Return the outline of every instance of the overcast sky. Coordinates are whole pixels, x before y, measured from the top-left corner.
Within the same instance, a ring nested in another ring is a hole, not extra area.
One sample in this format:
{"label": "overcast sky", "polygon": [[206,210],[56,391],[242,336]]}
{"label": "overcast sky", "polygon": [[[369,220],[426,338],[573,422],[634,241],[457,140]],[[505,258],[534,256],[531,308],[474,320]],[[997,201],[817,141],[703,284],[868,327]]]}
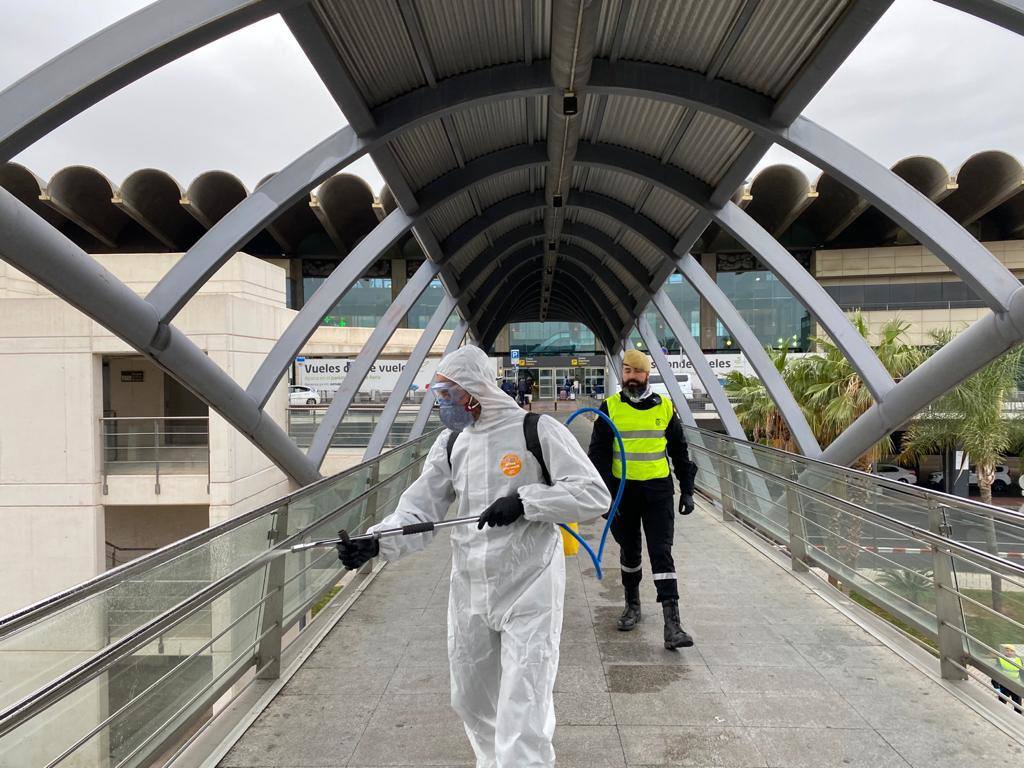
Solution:
{"label": "overcast sky", "polygon": [[[16,158],[45,179],[62,166],[78,164],[94,165],[119,184],[131,171],[143,167],[163,168],[185,185],[201,171],[218,168],[235,172],[250,189],[265,175],[275,171],[345,123],[343,118],[281,20],[276,16],[186,56],[113,95],[44,138]],[[805,113],[889,166],[905,156],[921,154],[937,157],[952,172],[975,151],[1000,149],[1024,158],[1024,39],[929,0],[899,0],[807,109]],[[0,0],[0,18],[4,19],[0,57],[0,90],[68,47],[144,5],[149,0],[96,0],[76,4],[63,0]],[[800,166],[813,182],[818,171],[777,147],[760,164],[787,162]],[[375,191],[381,190],[381,178],[368,158],[348,170],[365,177]]]}

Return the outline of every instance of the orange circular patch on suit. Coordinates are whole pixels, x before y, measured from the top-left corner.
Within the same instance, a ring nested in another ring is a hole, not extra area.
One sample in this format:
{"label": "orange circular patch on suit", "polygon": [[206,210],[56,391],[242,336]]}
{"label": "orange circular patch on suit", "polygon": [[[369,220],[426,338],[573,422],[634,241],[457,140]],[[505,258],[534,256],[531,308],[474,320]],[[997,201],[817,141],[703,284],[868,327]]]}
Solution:
{"label": "orange circular patch on suit", "polygon": [[500,468],[505,475],[511,477],[518,475],[522,468],[522,462],[519,456],[513,453],[509,453],[502,457],[500,464]]}

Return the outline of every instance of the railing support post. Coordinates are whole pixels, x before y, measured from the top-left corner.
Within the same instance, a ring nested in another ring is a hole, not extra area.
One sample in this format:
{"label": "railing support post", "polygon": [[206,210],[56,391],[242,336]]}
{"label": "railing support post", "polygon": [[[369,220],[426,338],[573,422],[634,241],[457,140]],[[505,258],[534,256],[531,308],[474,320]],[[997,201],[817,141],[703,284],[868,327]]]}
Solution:
{"label": "railing support post", "polygon": [[[795,484],[786,484],[786,502],[788,513],[788,524],[789,548],[791,559],[791,569],[796,572],[808,572],[806,544],[806,529],[803,511],[803,500]],[[799,481],[799,471],[794,465],[790,472],[790,479],[795,483]]]}
{"label": "railing support post", "polygon": [[719,457],[716,463],[718,468],[719,476],[719,486],[721,493],[722,516],[723,522],[732,522],[736,519],[733,499],[733,495],[735,488],[732,481],[733,475],[729,463],[723,458]]}
{"label": "railing support post", "polygon": [[154,418],[153,435],[155,455],[155,494],[159,496],[161,492],[160,479],[159,442],[160,444],[159,420]]}
{"label": "railing support post", "polygon": [[[266,567],[263,595],[265,599],[261,612],[260,629],[260,639],[257,651],[257,678],[262,679],[277,679],[280,674],[280,660],[282,648],[283,604],[283,586],[285,574],[285,556],[274,558]],[[272,512],[272,526],[268,532],[268,548],[272,548],[288,536],[288,504]]]}
{"label": "railing support post", "polygon": [[[933,544],[933,580],[935,592],[938,644],[940,658],[941,674],[944,679],[957,680],[966,679],[967,651],[965,645],[965,634],[966,630],[962,608],[957,593],[956,576],[952,556]],[[929,511],[929,528],[934,533],[950,539],[952,531],[947,521],[944,508],[932,501]]]}
{"label": "railing support post", "polygon": [[[375,490],[367,495],[365,518],[371,521],[371,524],[379,521],[376,519],[378,492]],[[378,459],[371,464],[367,483],[371,488],[377,485],[380,481],[380,460]],[[368,574],[372,572],[375,564],[375,558],[368,561],[356,571],[360,574]]]}

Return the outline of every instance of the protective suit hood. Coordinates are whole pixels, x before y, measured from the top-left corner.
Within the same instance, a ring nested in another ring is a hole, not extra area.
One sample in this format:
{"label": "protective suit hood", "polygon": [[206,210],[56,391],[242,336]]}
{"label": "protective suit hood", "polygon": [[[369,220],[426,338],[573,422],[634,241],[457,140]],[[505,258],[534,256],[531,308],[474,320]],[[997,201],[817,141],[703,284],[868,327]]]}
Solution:
{"label": "protective suit hood", "polygon": [[521,415],[521,410],[514,400],[496,385],[493,365],[483,350],[478,347],[470,345],[458,349],[447,355],[439,362],[436,373],[456,383],[475,398],[481,404],[481,415],[472,428],[485,427],[507,419],[510,415]]}

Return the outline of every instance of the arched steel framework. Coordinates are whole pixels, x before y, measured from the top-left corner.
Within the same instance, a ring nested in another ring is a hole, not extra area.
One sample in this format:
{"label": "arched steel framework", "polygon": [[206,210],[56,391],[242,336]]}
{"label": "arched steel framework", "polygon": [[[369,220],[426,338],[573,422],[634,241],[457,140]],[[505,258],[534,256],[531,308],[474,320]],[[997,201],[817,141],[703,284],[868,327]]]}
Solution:
{"label": "arched steel framework", "polygon": [[[13,196],[0,192],[0,255],[150,357],[184,383],[301,483],[314,479],[332,434],[352,398],[347,391],[334,401],[304,457],[262,410],[287,363],[312,333],[324,312],[349,288],[359,270],[406,233],[414,233],[429,260],[405,288],[356,361],[346,385],[355,389],[402,317],[432,278],[442,277],[453,303],[467,300],[448,264],[463,246],[511,213],[537,207],[537,199],[511,198],[452,234],[443,248],[424,224],[427,216],[465,189],[512,170],[547,165],[550,156],[540,144],[517,145],[469,162],[416,191],[404,185],[389,143],[416,127],[486,103],[533,96],[561,97],[552,62],[532,59],[438,79],[372,110],[365,104],[307,2],[289,0],[161,0],[84,41],[0,93],[0,160],[5,160],[99,100],[170,61],[260,19],[281,12],[350,122],[264,183],[207,232],[144,299],[139,298]],[[758,343],[733,308],[687,252],[703,228],[713,220],[755,254],[799,297],[851,360],[876,399],[876,406],[825,451],[826,458],[847,463],[938,395],[1024,338],[1024,301],[1020,284],[1004,266],[931,200],[856,149],[798,113],[889,5],[885,0],[861,0],[850,7],[798,76],[774,99],[714,76],[725,61],[712,61],[709,72],[623,60],[587,60],[580,81],[587,94],[634,97],[683,106],[730,121],[755,135],[714,187],[635,149],[573,141],[566,151],[572,165],[613,171],[686,199],[699,213],[671,247],[648,219],[615,203],[571,189],[570,204],[599,210],[657,245],[666,258],[656,275],[637,270],[626,250],[576,226],[556,222],[556,250],[576,262],[581,259],[560,241],[576,236],[592,244],[630,275],[629,283],[603,275],[603,290],[561,262],[552,272],[579,285],[582,291],[553,287],[540,301],[587,320],[612,356],[628,323],[609,304],[604,288],[621,303],[628,293],[639,301],[626,312],[634,317],[669,270],[678,268],[712,305],[755,365],[805,453],[819,452],[781,379],[767,368]],[[820,167],[885,213],[947,264],[993,310],[897,386],[823,290],[773,238],[728,199],[751,165],[771,143],[778,143]],[[328,176],[365,154],[373,156],[390,182],[399,207],[364,240],[298,316],[244,391],[170,324],[174,317],[207,279],[248,240]],[[939,0],[1016,32],[1024,32],[1024,11],[1016,0]],[[480,340],[486,343],[495,323],[520,311],[506,299]],[[477,261],[469,272],[479,278],[488,263]],[[494,243],[489,257],[501,259]]]}

